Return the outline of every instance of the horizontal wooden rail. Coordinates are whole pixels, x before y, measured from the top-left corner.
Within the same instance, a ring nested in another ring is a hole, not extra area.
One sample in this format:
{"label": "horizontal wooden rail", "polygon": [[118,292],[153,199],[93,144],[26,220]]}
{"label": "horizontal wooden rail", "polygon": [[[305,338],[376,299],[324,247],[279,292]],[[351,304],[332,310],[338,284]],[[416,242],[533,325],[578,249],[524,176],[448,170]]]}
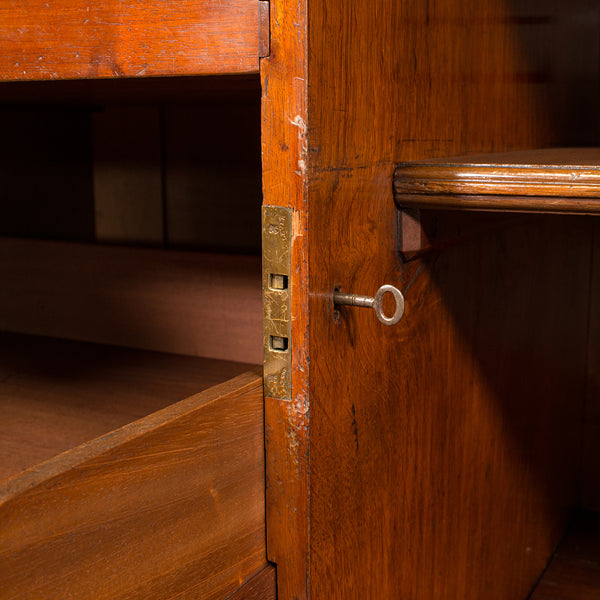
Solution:
{"label": "horizontal wooden rail", "polygon": [[480,155],[400,164],[396,169],[394,177],[394,192],[397,205],[402,208],[424,208],[481,210],[517,212],[586,214],[600,214],[600,148],[580,148],[576,149],[554,149]]}
{"label": "horizontal wooden rail", "polygon": [[0,240],[0,330],[71,339],[258,364],[262,361],[262,310],[260,257],[198,253],[5,238]]}
{"label": "horizontal wooden rail", "polygon": [[66,0],[50,3],[39,0],[9,0],[0,4],[0,80],[34,80],[235,73],[257,72],[260,49],[266,45],[259,40],[269,34],[260,25],[262,11],[259,0],[179,0],[171,2],[152,0],[137,2],[130,0]]}

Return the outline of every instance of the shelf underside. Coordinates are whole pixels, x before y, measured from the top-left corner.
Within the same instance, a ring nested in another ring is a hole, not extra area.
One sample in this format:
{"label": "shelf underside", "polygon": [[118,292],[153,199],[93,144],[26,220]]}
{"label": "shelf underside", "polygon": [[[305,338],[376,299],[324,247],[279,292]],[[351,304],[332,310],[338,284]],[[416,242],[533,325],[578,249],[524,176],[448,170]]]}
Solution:
{"label": "shelf underside", "polygon": [[399,208],[413,208],[459,210],[482,210],[512,212],[581,214],[600,214],[600,148],[562,148],[489,154],[398,164],[394,177],[394,190],[396,203]]}
{"label": "shelf underside", "polygon": [[260,38],[268,34],[268,12],[263,9],[267,5],[257,0],[182,0],[167,3],[156,0],[137,2],[116,0],[84,2],[80,0],[71,0],[50,4],[41,0],[5,1],[0,8],[0,37],[3,41],[0,62],[1,80],[42,80],[212,74],[257,72],[261,49]]}
{"label": "shelf underside", "polygon": [[578,517],[559,546],[546,571],[531,596],[531,600],[600,600],[600,513],[584,513]]}
{"label": "shelf underside", "polygon": [[110,346],[0,332],[0,458],[0,481],[63,452],[215,385],[226,381],[248,370],[248,364],[146,351],[133,350]]}

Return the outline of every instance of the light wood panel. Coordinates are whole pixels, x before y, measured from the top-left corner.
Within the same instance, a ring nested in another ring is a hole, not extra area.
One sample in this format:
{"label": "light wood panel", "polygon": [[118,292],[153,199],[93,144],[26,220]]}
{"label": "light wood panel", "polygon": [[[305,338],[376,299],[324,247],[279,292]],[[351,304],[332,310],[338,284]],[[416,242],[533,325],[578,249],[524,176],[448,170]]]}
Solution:
{"label": "light wood panel", "polygon": [[465,209],[524,212],[590,214],[600,214],[600,148],[566,148],[479,155],[399,164],[395,171],[394,178],[395,201],[399,207],[420,208]]}
{"label": "light wood panel", "polygon": [[111,600],[129,598],[199,598],[217,600],[234,592],[243,581],[265,566],[263,409],[261,378],[254,374],[245,374],[227,383],[212,388],[56,458],[5,482],[0,488],[0,575],[3,597],[24,599],[82,597]]}
{"label": "light wood panel", "polygon": [[156,411],[240,374],[250,368],[247,364],[120,348],[108,346],[0,332],[0,481],[21,471]]}
{"label": "light wood panel", "polygon": [[217,2],[206,0],[183,0],[169,3],[167,10],[160,0],[142,2],[65,0],[59,3],[48,3],[41,0],[9,0],[0,7],[0,36],[3,40],[0,78],[7,80],[97,78],[256,72],[258,68],[259,48],[259,0],[224,0]]}
{"label": "light wood panel", "polygon": [[0,239],[0,272],[3,283],[0,293],[0,330],[5,330],[103,343],[258,364],[262,359],[262,321],[260,257],[234,256],[7,239]]}

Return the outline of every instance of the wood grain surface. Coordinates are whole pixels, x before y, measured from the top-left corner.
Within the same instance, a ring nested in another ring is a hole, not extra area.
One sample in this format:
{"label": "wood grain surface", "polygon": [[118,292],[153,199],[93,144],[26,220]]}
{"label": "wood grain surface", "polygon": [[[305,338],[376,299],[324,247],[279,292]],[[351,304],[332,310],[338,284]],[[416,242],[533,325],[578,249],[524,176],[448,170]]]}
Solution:
{"label": "wood grain surface", "polygon": [[[311,598],[501,599],[526,597],[561,535],[569,502],[576,502],[576,473],[584,388],[590,245],[590,228],[577,221],[541,221],[529,227],[512,227],[405,265],[399,259],[392,177],[396,163],[438,157],[581,144],[597,135],[598,27],[584,24],[598,18],[598,5],[590,0],[562,3],[439,0],[413,3],[378,0],[366,3],[310,3],[308,33],[307,210],[309,254],[310,441],[309,594]],[[365,309],[343,308],[336,323],[332,299],[333,289],[371,295],[386,282],[404,291],[408,309],[398,327],[385,328]],[[559,42],[580,38],[580,45]]]}
{"label": "wood grain surface", "polygon": [[231,596],[227,596],[226,600],[276,600],[277,596],[276,581],[276,568],[272,565],[268,565],[262,569],[253,577],[234,592]]}
{"label": "wood grain surface", "polygon": [[256,72],[258,68],[259,46],[259,0],[181,0],[166,4],[158,0],[142,2],[65,0],[59,3],[48,3],[41,0],[8,0],[0,5],[0,38],[2,42],[2,58],[0,64],[0,78],[6,80],[26,80],[153,76]]}
{"label": "wood grain surface", "polygon": [[127,349],[109,346],[0,332],[0,481],[83,443],[108,433],[131,422],[240,374],[250,368],[247,364]]}
{"label": "wood grain surface", "polygon": [[3,599],[74,598],[120,599],[129,598],[200,598],[211,600],[225,598],[266,565],[265,551],[263,410],[261,378],[255,374],[244,374],[73,450],[5,482],[0,488],[0,595]]}
{"label": "wood grain surface", "polygon": [[531,596],[531,600],[600,600],[600,516],[596,513],[584,513],[578,515],[558,547],[546,571]]}
{"label": "wood grain surface", "polygon": [[261,60],[262,108],[262,167],[263,201],[264,205],[289,206],[292,210],[292,225],[291,262],[293,270],[290,280],[291,313],[292,398],[290,402],[265,397],[266,455],[267,488],[266,493],[268,558],[277,564],[278,599],[301,600],[309,597],[309,407],[308,380],[310,374],[308,335],[309,312],[308,307],[307,169],[309,160],[307,138],[308,116],[308,40],[307,35],[308,1],[270,0],[271,41],[269,57]]}
{"label": "wood grain surface", "polygon": [[399,207],[457,209],[588,214],[598,214],[600,210],[600,148],[566,148],[480,155],[399,164],[395,171],[394,178],[395,201]]}
{"label": "wood grain surface", "polygon": [[66,338],[258,364],[262,361],[261,258],[236,255],[224,255],[22,240],[0,238],[0,271],[3,282],[0,292],[0,329],[32,334]]}

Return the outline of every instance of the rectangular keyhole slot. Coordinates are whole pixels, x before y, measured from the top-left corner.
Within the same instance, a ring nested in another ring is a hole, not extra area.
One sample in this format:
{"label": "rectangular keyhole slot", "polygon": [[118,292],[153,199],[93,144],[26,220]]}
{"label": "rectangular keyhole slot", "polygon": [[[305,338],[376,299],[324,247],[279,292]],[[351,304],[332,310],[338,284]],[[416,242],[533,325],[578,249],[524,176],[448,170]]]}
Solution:
{"label": "rectangular keyhole slot", "polygon": [[276,336],[270,335],[270,346],[271,350],[283,352],[287,351],[288,347],[288,337]]}
{"label": "rectangular keyhole slot", "polygon": [[280,274],[270,274],[269,287],[274,290],[286,290],[288,287],[288,276]]}

